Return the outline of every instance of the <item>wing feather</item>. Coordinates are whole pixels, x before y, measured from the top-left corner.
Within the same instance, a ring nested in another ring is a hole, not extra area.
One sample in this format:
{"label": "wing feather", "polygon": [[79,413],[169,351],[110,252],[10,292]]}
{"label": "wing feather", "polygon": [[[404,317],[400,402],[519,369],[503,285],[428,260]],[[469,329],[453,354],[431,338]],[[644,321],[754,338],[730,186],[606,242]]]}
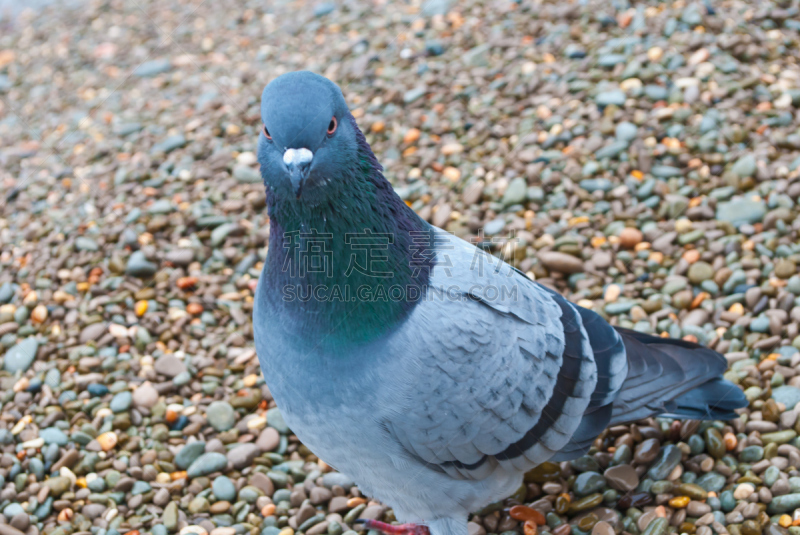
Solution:
{"label": "wing feather", "polygon": [[488,477],[496,467],[507,463],[522,471],[544,461],[568,443],[581,423],[598,381],[598,371],[581,317],[574,307],[558,295],[531,281],[511,267],[452,236],[437,230],[449,245],[440,252],[451,257],[441,264],[449,266],[448,273],[434,271],[432,275],[433,297],[420,304],[407,328],[416,337],[422,337],[415,363],[424,379],[408,393],[409,403],[417,403],[387,423],[386,427],[408,452],[423,462],[454,477],[476,479]]}

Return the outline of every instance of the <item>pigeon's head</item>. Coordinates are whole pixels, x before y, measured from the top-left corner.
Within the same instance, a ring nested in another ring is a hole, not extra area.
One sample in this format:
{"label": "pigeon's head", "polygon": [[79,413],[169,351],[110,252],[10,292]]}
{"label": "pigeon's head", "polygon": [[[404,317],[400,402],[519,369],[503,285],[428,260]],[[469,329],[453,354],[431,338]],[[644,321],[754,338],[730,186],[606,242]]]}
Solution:
{"label": "pigeon's head", "polygon": [[274,195],[287,201],[317,204],[343,190],[351,176],[359,170],[359,132],[338,86],[324,77],[307,71],[286,73],[271,81],[263,91],[261,105],[262,130],[259,139],[258,158],[266,185]]}

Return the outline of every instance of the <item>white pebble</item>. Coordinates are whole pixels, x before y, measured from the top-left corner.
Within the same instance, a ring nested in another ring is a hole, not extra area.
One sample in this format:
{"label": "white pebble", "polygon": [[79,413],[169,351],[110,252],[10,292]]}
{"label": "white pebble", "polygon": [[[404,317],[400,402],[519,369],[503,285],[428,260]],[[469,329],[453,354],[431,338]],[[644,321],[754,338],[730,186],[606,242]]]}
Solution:
{"label": "white pebble", "polygon": [[755,490],[754,486],[749,483],[743,483],[738,485],[733,494],[735,499],[740,500],[746,500]]}

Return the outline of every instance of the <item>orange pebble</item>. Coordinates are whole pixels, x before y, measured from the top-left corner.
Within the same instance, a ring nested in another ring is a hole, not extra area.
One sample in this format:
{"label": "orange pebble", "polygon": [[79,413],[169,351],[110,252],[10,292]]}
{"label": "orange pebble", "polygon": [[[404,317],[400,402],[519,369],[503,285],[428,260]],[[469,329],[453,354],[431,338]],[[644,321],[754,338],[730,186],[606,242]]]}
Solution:
{"label": "orange pebble", "polygon": [[635,228],[629,227],[625,227],[621,232],[619,236],[620,240],[620,244],[625,248],[633,248],[641,242],[643,238],[642,232]]}
{"label": "orange pebble", "polygon": [[359,497],[352,497],[354,498],[350,498],[347,502],[347,507],[349,508],[353,508],[366,503],[366,499]]}
{"label": "orange pebble", "polygon": [[710,297],[710,296],[711,295],[706,292],[700,292],[692,301],[690,305],[690,309],[694,309],[700,306],[704,300]]}
{"label": "orange pebble", "polygon": [[178,413],[172,410],[167,410],[165,416],[166,421],[171,424],[172,423],[174,423],[178,418]]}
{"label": "orange pebble", "polygon": [[510,516],[516,520],[528,522],[533,522],[539,525],[545,525],[545,517],[538,511],[530,507],[523,505],[516,505],[511,508],[509,512]]}
{"label": "orange pebble", "polygon": [[134,308],[136,315],[140,317],[144,315],[147,312],[148,308],[148,302],[145,300],[140,300],[135,303]]}
{"label": "orange pebble", "polygon": [[268,517],[273,515],[276,509],[276,507],[274,504],[270,503],[271,504],[267,504],[262,508],[261,513],[263,517]]}
{"label": "orange pebble", "polygon": [[173,481],[181,479],[184,479],[188,477],[188,475],[186,471],[178,471],[170,473],[170,477]]}
{"label": "orange pebble", "polygon": [[684,260],[685,260],[690,264],[697,262],[700,258],[700,252],[695,249],[691,249],[684,252],[682,256]]}
{"label": "orange pebble", "polygon": [[411,128],[405,133],[403,141],[407,144],[413,143],[419,139],[420,135],[420,131],[415,128]]}
{"label": "orange pebble", "polygon": [[736,448],[738,444],[738,440],[733,433],[726,433],[723,438],[726,446],[727,451],[731,451]]}
{"label": "orange pebble", "polygon": [[678,496],[669,500],[670,507],[678,509],[683,508],[687,506],[690,500],[690,498],[686,496]]}
{"label": "orange pebble", "polygon": [[117,445],[118,439],[117,435],[112,431],[111,431],[100,434],[96,439],[99,443],[103,451],[109,451]]}
{"label": "orange pebble", "polygon": [[140,532],[137,530],[133,530],[126,532],[125,535],[140,535]]}
{"label": "orange pebble", "polygon": [[203,306],[199,303],[189,303],[186,309],[189,314],[196,315],[201,314],[204,310]]}
{"label": "orange pebble", "polygon": [[182,277],[177,280],[176,284],[180,289],[185,290],[192,288],[196,285],[198,281],[197,277],[189,276],[191,277]]}
{"label": "orange pebble", "polygon": [[524,531],[524,535],[537,535],[537,525],[535,522],[528,520],[529,521],[525,521],[523,529]]}

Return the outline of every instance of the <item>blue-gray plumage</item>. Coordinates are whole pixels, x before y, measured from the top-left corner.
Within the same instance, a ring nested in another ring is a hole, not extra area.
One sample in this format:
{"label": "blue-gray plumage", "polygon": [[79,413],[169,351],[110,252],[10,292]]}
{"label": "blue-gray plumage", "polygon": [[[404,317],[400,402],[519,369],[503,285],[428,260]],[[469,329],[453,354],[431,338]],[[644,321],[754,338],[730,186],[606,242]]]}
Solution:
{"label": "blue-gray plumage", "polygon": [[[719,378],[726,368],[725,358],[715,352],[684,341],[664,339],[612,327],[596,314],[576,305],[460,239],[425,223],[394,193],[335,84],[316,74],[300,72],[283,75],[267,85],[262,97],[263,130],[257,151],[267,191],[270,224],[269,250],[256,295],[254,322],[256,346],[265,379],[289,426],[306,445],[322,459],[354,479],[364,493],[388,503],[401,521],[426,524],[433,535],[465,535],[467,514],[513,493],[521,484],[524,472],[547,460],[569,460],[584,454],[605,427],[665,413],[678,418],[730,419],[746,402],[740,388]],[[365,258],[361,238],[381,242]]]}

